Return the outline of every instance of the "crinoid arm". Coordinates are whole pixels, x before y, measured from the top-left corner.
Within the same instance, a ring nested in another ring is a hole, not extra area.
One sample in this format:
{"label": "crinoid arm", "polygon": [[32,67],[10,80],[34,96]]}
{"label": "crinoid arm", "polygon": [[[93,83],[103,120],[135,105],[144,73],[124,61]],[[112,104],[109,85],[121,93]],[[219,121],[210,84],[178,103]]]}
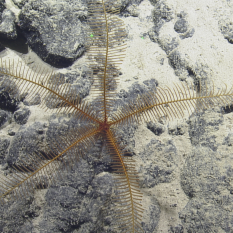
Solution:
{"label": "crinoid arm", "polygon": [[94,111],[89,104],[79,98],[78,94],[76,92],[69,83],[65,83],[60,86],[61,78],[61,74],[56,74],[52,71],[46,70],[39,67],[35,67],[31,69],[22,62],[20,61],[8,60],[0,59],[0,73],[1,77],[0,84],[4,91],[8,92],[15,95],[19,97],[21,93],[27,93],[27,98],[29,102],[37,93],[40,97],[41,101],[40,107],[45,110],[50,110],[58,113],[62,113],[67,114],[84,119],[89,122],[98,124],[99,122],[95,115]]}
{"label": "crinoid arm", "polygon": [[143,95],[140,95],[136,101],[128,104],[120,109],[118,113],[114,115],[110,124],[115,126],[121,124],[130,124],[134,122],[140,123],[141,122],[153,120],[159,120],[162,116],[169,120],[171,120],[184,117],[184,113],[187,112],[190,116],[193,112],[197,112],[209,108],[219,106],[223,106],[230,105],[233,100],[233,86],[229,87],[226,85],[220,90],[215,90],[214,84],[212,88],[208,88],[207,83],[205,86],[204,91],[197,89],[199,88],[190,87],[185,84],[174,84],[173,88],[166,87],[164,88],[158,88],[153,92],[149,92]]}
{"label": "crinoid arm", "polygon": [[116,191],[115,195],[112,200],[114,201],[114,208],[112,212],[114,216],[115,225],[118,230],[120,229],[124,232],[143,232],[141,224],[142,219],[144,210],[142,206],[142,194],[138,183],[139,179],[138,174],[135,168],[135,161],[130,157],[123,154],[123,148],[119,145],[118,141],[116,134],[113,129],[106,132],[107,142],[107,147],[111,156],[112,161],[111,163],[115,179]]}
{"label": "crinoid arm", "polygon": [[99,136],[99,130],[95,128],[91,127],[83,127],[78,130],[71,130],[68,135],[61,137],[57,137],[53,141],[52,145],[47,148],[47,152],[36,151],[32,154],[27,154],[26,158],[22,161],[16,161],[8,165],[10,173],[6,176],[1,176],[0,185],[0,200],[3,202],[8,200],[11,198],[16,199],[25,198],[29,190],[33,191],[36,189],[47,188],[51,185],[56,183],[56,180],[61,180],[63,175],[61,167],[65,168],[65,170],[70,169],[78,162],[83,155],[86,150],[95,143]]}
{"label": "crinoid arm", "polygon": [[89,33],[88,44],[88,54],[87,52],[88,59],[87,61],[89,65],[93,70],[94,80],[94,84],[92,90],[98,99],[98,103],[99,103],[103,121],[107,121],[115,96],[115,89],[118,81],[119,71],[119,66],[122,62],[125,56],[126,45],[125,41],[127,35],[125,30],[124,23],[117,15],[120,10],[117,6],[113,7],[113,3],[110,1],[104,1],[88,0],[88,23],[90,27]]}

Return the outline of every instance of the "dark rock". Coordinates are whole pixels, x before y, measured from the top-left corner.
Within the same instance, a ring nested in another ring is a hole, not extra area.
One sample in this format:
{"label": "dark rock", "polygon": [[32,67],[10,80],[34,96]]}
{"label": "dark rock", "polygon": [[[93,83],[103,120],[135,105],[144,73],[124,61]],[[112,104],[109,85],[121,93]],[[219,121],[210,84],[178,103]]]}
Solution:
{"label": "dark rock", "polygon": [[24,105],[29,106],[35,105],[39,105],[41,103],[41,99],[39,93],[36,93],[32,98],[28,99],[27,98],[23,101]]}
{"label": "dark rock", "polygon": [[79,127],[80,121],[76,119],[71,118],[69,119],[65,118],[61,116],[62,117],[57,117],[55,113],[54,115],[51,116],[46,134],[49,140],[55,139],[56,141],[56,136],[63,136],[67,135],[68,131],[72,129],[77,128]]}
{"label": "dark rock", "polygon": [[9,129],[8,132],[9,137],[10,136],[14,136],[15,135],[15,131],[13,129]]}
{"label": "dark rock", "polygon": [[161,212],[160,210],[160,206],[157,200],[152,198],[152,199],[147,200],[150,202],[148,204],[149,208],[144,211],[144,215],[142,215],[146,217],[143,219],[149,219],[149,221],[147,222],[142,221],[142,225],[145,232],[152,232],[156,231],[156,230],[158,226],[159,221]]}
{"label": "dark rock", "polygon": [[[56,186],[51,186],[45,196],[45,200],[46,202],[44,214],[41,219],[39,224],[41,229],[44,231],[55,232],[61,231],[66,232],[74,231],[76,229],[82,232],[105,232],[100,230],[102,223],[106,224],[102,215],[102,209],[112,193],[113,183],[112,175],[106,173],[102,173],[97,176],[94,176],[93,168],[85,160],[80,160],[75,170],[68,171],[64,171],[63,176],[64,179],[58,180]],[[112,219],[107,225],[113,224]]]}
{"label": "dark rock", "polygon": [[152,17],[154,24],[153,28],[148,32],[150,39],[154,42],[158,42],[159,40],[159,32],[163,25],[167,22],[171,21],[174,17],[174,13],[172,9],[168,6],[167,6],[165,1],[158,1],[152,0],[154,1],[151,1],[154,6],[155,4],[155,6],[152,12]]}
{"label": "dark rock", "polygon": [[10,144],[10,140],[6,138],[4,139],[0,139],[0,164],[2,164],[5,159],[5,158],[7,154],[7,150]]}
{"label": "dark rock", "polygon": [[159,42],[163,49],[166,53],[167,54],[169,55],[173,50],[179,46],[179,42],[177,38],[175,37],[171,38],[170,37],[168,41],[161,41]]}
{"label": "dark rock", "polygon": [[173,233],[184,233],[184,229],[182,225],[178,224],[180,225],[174,226],[176,227],[171,226],[170,228],[170,232]]}
{"label": "dark rock", "polygon": [[27,43],[34,52],[46,62],[57,67],[65,67],[69,66],[84,53],[87,34],[86,30],[87,28],[85,20],[87,16],[87,5],[82,1],[69,1],[69,4],[62,1],[54,3],[50,3],[45,0],[40,1],[34,0],[26,2],[23,6],[19,18],[20,27],[24,35],[27,39]]}
{"label": "dark rock", "polygon": [[181,185],[185,193],[190,199],[188,203],[180,213],[180,217],[183,225],[188,232],[231,232],[233,225],[233,215],[231,211],[233,207],[233,197],[231,193],[232,187],[231,181],[233,177],[232,153],[226,154],[223,156],[207,147],[197,147],[192,154],[192,155],[187,158],[181,174]]}
{"label": "dark rock", "polygon": [[169,127],[168,129],[168,133],[171,135],[183,135],[185,132],[184,125],[177,125],[174,127]]}
{"label": "dark rock", "polygon": [[232,147],[233,145],[233,133],[229,133],[228,135],[224,140],[222,144],[222,145],[226,145],[230,147]]}
{"label": "dark rock", "polygon": [[206,197],[204,198],[210,197],[213,195],[217,195],[218,186],[225,186],[224,182],[220,180],[220,174],[219,167],[215,165],[217,165],[217,153],[208,148],[204,147],[198,147],[192,154],[189,158],[186,159],[186,162],[183,168],[183,171],[181,175],[181,184],[184,191],[187,196],[191,198],[196,197]]}
{"label": "dark rock", "polygon": [[123,89],[121,89],[119,94],[118,92],[119,99],[120,98],[127,98],[128,96],[127,92]]}
{"label": "dark rock", "polygon": [[[69,97],[70,102],[75,101],[79,98],[82,99],[86,97],[89,93],[92,85],[94,81],[92,75],[91,77],[91,72],[89,68],[88,68],[84,66],[83,67],[79,67],[79,69],[77,70],[72,70],[68,71],[65,75],[61,74],[60,73],[59,81],[56,82],[56,85],[59,86],[60,91],[65,86],[70,83],[69,93],[66,88],[66,92],[65,96]],[[45,105],[49,108],[57,108],[61,105],[63,101],[62,100],[52,96],[53,97],[45,101]],[[51,80],[54,79],[52,75]],[[72,97],[71,93],[73,93]]]}
{"label": "dark rock", "polygon": [[13,0],[14,4],[20,8],[21,9],[25,4],[28,0]]}
{"label": "dark rock", "polygon": [[179,19],[175,22],[174,29],[177,33],[179,33],[180,38],[183,39],[188,38],[193,36],[195,32],[195,29],[191,27],[186,19],[187,14],[185,12],[181,11],[178,15],[177,13],[177,17],[179,17]]}
{"label": "dark rock", "polygon": [[195,75],[192,76],[192,77],[194,81],[194,85],[197,90],[202,94],[206,93],[206,85],[212,85],[212,84],[209,80],[210,73],[210,69],[208,65],[200,63],[197,63],[194,69],[192,70]]}
{"label": "dark rock", "polygon": [[175,51],[169,55],[169,62],[172,67],[176,70],[180,70],[185,69],[186,63],[184,59],[183,60],[179,51]]}
{"label": "dark rock", "polygon": [[205,147],[208,147],[215,151],[216,151],[219,145],[216,143],[215,139],[217,136],[220,124],[223,123],[223,117],[219,109],[215,112],[214,112],[209,109],[209,110],[204,111],[199,113],[198,114],[191,117],[189,123],[189,134],[191,141],[192,145],[201,145]]}
{"label": "dark rock", "polygon": [[131,86],[130,85],[129,89],[127,93],[124,89],[120,90],[120,93],[116,94],[118,95],[118,97],[115,101],[114,105],[112,107],[112,114],[114,118],[114,112],[118,110],[118,108],[122,108],[124,106],[128,104],[128,105],[133,107],[133,106],[137,100],[138,96],[141,95],[145,94],[149,94],[149,92],[156,92],[156,87],[158,86],[158,82],[154,79],[150,79],[152,80],[147,80],[142,83],[144,84],[138,84],[140,83],[136,82]]}
{"label": "dark rock", "polygon": [[7,121],[9,117],[9,115],[7,111],[1,110],[0,111],[0,127],[4,125]]}
{"label": "dark rock", "polygon": [[1,12],[5,11],[3,10],[6,9],[5,4],[5,0],[0,0],[0,12]]}
{"label": "dark rock", "polygon": [[12,199],[8,201],[3,204],[1,202],[0,207],[0,232],[8,233],[17,232],[21,233],[26,232],[32,232],[32,229],[33,225],[31,221],[33,218],[33,212],[29,209],[32,204],[34,199],[33,195],[30,191],[30,189],[28,189],[25,193],[24,197],[20,196],[16,200]]}
{"label": "dark rock", "polygon": [[219,22],[219,26],[220,30],[223,35],[225,39],[227,39],[229,43],[233,44],[233,22],[229,19],[225,20],[220,20]]}
{"label": "dark rock", "polygon": [[156,3],[155,7],[152,14],[153,14],[153,20],[156,25],[159,24],[171,21],[174,17],[174,13],[171,8],[168,5],[167,6],[165,1],[158,1],[160,2]]}
{"label": "dark rock", "polygon": [[162,124],[158,123],[155,123],[151,121],[147,123],[147,128],[153,132],[154,134],[159,136],[160,135],[164,132],[165,132],[165,128]]}
{"label": "dark rock", "polygon": [[136,82],[131,86],[129,87],[129,91],[127,93],[122,90],[121,91],[123,94],[124,95],[120,94],[118,95],[123,97],[125,98],[121,98],[125,101],[132,101],[136,99],[137,99],[138,95],[146,94],[151,91],[151,92],[155,92],[156,90],[157,85],[158,87],[158,82],[154,79],[151,80],[147,80],[143,82],[144,84],[145,85],[140,84],[137,82]]}
{"label": "dark rock", "polygon": [[188,22],[184,19],[178,19],[175,24],[174,26],[174,30],[178,33],[183,33],[187,31],[188,27]]}
{"label": "dark rock", "polygon": [[17,34],[15,24],[15,16],[13,12],[11,10],[5,9],[2,14],[2,21],[0,25],[0,36],[5,39],[13,39],[13,40],[17,38]]}
{"label": "dark rock", "polygon": [[4,50],[5,48],[5,46],[4,45],[0,43],[0,52]]}
{"label": "dark rock", "polygon": [[10,96],[7,92],[3,91],[0,90],[0,107],[1,109],[13,112],[16,111],[18,104],[18,102],[16,98],[12,96]]}
{"label": "dark rock", "polygon": [[119,127],[116,133],[117,133],[117,137],[119,145],[123,147],[124,148],[123,152],[128,154],[128,156],[133,155],[134,153],[135,143],[134,136],[136,131],[138,127],[136,124],[132,124],[128,126],[125,126]]}
{"label": "dark rock", "polygon": [[150,79],[152,80],[147,80],[142,82],[147,86],[149,91],[155,90],[158,85],[158,81],[154,79]]}
{"label": "dark rock", "polygon": [[148,34],[151,41],[157,43],[159,42],[159,31],[162,25],[155,25],[157,26],[153,26],[149,31]]}
{"label": "dark rock", "polygon": [[192,28],[187,32],[182,35],[181,33],[180,38],[183,39],[188,38],[193,36],[195,32],[195,30],[196,29]]}
{"label": "dark rock", "polygon": [[[171,140],[164,144],[157,140],[153,139],[152,139],[143,152],[140,156],[142,160],[142,164],[139,172],[141,173],[140,177],[142,177],[140,181],[142,187],[151,188],[160,183],[170,183],[173,179],[174,181],[174,172],[177,166],[175,162],[176,160],[176,148],[173,144]],[[150,163],[146,162],[150,160]]]}
{"label": "dark rock", "polygon": [[40,129],[43,128],[42,124],[38,122],[35,122],[35,123],[27,128],[23,125],[20,130],[17,132],[12,141],[12,143],[9,149],[9,153],[7,157],[7,162],[10,166],[14,164],[19,165],[23,164],[23,161],[25,161],[26,166],[30,166],[33,162],[32,158],[29,156],[34,156],[34,152],[38,151],[42,151],[46,152],[45,146],[44,143],[44,134],[41,134],[41,133]]}
{"label": "dark rock", "polygon": [[223,113],[228,113],[233,112],[233,104],[229,104],[229,105],[223,107],[222,110],[225,112]]}
{"label": "dark rock", "polygon": [[150,3],[155,6],[156,4],[157,3],[162,0],[150,0]]}
{"label": "dark rock", "polygon": [[14,116],[15,122],[21,125],[26,124],[31,112],[29,108],[22,108],[24,109],[20,109],[15,112],[13,116]]}

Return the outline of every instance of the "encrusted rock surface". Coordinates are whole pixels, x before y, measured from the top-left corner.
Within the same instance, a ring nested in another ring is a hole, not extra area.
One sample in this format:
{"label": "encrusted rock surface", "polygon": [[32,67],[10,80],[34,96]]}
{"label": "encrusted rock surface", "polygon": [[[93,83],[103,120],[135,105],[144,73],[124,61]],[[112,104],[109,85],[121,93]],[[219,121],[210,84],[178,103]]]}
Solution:
{"label": "encrusted rock surface", "polygon": [[[213,108],[186,116],[180,121],[168,121],[162,118],[141,125],[131,124],[118,129],[118,137],[127,155],[135,158],[143,200],[144,212],[142,226],[145,232],[172,232],[176,233],[191,232],[233,232],[233,117],[233,108],[231,103],[228,107],[224,106]],[[216,82],[215,88],[224,87],[223,83],[233,84],[231,57],[233,53],[233,32],[231,15],[233,5],[231,1],[206,2],[200,0],[191,2],[187,0],[180,1],[160,0],[129,1],[121,1],[122,6],[121,19],[125,22],[128,35],[126,57],[119,75],[119,85],[113,86],[117,96],[111,113],[115,113],[117,108],[136,101],[138,94],[147,93],[161,86],[165,88],[171,87],[172,83],[186,83],[204,92],[207,84],[211,87]],[[0,206],[0,232],[72,232],[76,233],[97,232],[113,232],[114,218],[110,208],[107,212],[106,203],[111,202],[111,195],[114,191],[113,178],[111,171],[110,157],[102,141],[98,141],[72,169],[66,170],[60,166],[62,176],[49,187],[49,181],[41,176],[41,186],[34,192],[30,189],[22,191],[22,198],[11,200]],[[82,60],[85,55],[87,5],[84,1],[58,1],[14,0],[15,7],[0,0],[0,42],[1,58],[9,56],[15,58],[17,53],[11,51],[5,44],[15,41],[16,47],[22,47],[18,39],[23,35],[28,47],[45,62],[55,67],[61,67],[56,71],[61,75],[56,85],[60,86],[69,83],[81,99],[88,100],[98,111],[98,102],[92,97],[91,88],[94,83],[89,67]],[[26,89],[19,97],[17,88],[15,94],[10,94],[2,88],[3,84],[0,77],[0,177],[10,174],[12,166],[27,160],[28,165],[34,161],[28,155],[37,150],[44,154],[58,136],[65,136],[68,131],[86,122],[64,116],[44,112],[40,107],[42,101],[39,93],[28,99]],[[50,102],[44,102],[48,109],[53,110],[60,107]],[[31,52],[22,56],[25,61],[33,61]],[[38,57],[34,64],[41,62]]]}

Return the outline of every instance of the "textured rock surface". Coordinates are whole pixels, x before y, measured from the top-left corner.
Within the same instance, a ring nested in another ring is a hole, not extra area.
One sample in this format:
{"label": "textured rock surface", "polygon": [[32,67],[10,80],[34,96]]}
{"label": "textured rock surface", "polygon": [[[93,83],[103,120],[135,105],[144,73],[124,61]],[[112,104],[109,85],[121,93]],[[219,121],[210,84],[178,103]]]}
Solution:
{"label": "textured rock surface", "polygon": [[2,14],[2,21],[0,27],[0,31],[1,37],[9,39],[16,39],[17,36],[15,24],[15,16],[12,11],[5,9]]}
{"label": "textured rock surface", "polygon": [[[136,167],[140,176],[140,186],[144,196],[143,200],[144,212],[142,225],[145,232],[174,232],[178,233],[189,232],[233,232],[233,113],[233,108],[231,104],[226,108],[221,107],[207,110],[178,121],[167,121],[163,118],[140,125],[134,124],[119,128],[118,135],[121,145],[125,145],[125,152],[136,160]],[[205,82],[211,86],[216,83],[215,88],[224,87],[223,83],[233,84],[233,69],[231,64],[233,51],[232,17],[233,5],[232,1],[180,1],[164,0],[121,1],[122,7],[121,17],[125,22],[128,35],[126,57],[119,74],[119,83],[115,90],[117,95],[112,111],[116,111],[117,107],[135,101],[139,94],[148,92],[162,86],[171,87],[173,82],[184,83],[199,88]],[[109,156],[103,142],[98,141],[72,169],[67,170],[60,164],[62,177],[58,177],[53,185],[48,188],[48,181],[41,176],[41,186],[34,193],[30,189],[21,193],[25,198],[18,200],[11,200],[0,207],[0,233],[20,232],[115,232],[113,228],[114,220],[111,208],[106,203],[111,202],[111,195],[114,189]],[[11,41],[23,33],[27,44],[41,59],[51,65],[63,68],[56,71],[62,75],[56,84],[60,87],[68,82],[81,98],[88,100],[98,109],[98,102],[92,97],[91,89],[93,78],[87,65],[83,61],[85,40],[87,7],[84,1],[56,1],[14,0],[15,7],[8,5],[2,0],[0,4],[1,19],[0,26],[0,39]],[[29,164],[33,162],[28,155],[35,151],[46,152],[58,135],[65,136],[68,130],[77,127],[82,121],[65,116],[53,115],[40,109],[41,99],[38,92],[33,98],[28,99],[26,90],[19,96],[10,94],[1,88],[2,83],[0,78],[0,178],[10,173],[12,165],[27,159]],[[36,56],[31,52],[21,57],[29,63],[42,64]],[[1,53],[1,57],[16,57],[16,53],[7,48]],[[46,102],[45,105],[51,110],[60,107]],[[15,39],[16,48],[22,45]]]}
{"label": "textured rock surface", "polygon": [[84,51],[85,40],[87,35],[85,30],[86,26],[85,20],[87,12],[87,8],[83,1],[68,1],[70,2],[63,1],[55,2],[30,0],[31,1],[24,2],[19,18],[20,27],[27,40],[28,45],[45,61],[53,65],[62,67],[71,65],[73,61],[82,55]]}

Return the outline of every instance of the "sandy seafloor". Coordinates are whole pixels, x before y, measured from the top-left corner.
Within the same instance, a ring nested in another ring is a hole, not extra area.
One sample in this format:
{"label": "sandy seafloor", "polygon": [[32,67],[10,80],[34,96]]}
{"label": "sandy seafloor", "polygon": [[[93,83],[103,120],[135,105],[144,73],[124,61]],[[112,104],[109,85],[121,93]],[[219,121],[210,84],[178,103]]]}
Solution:
{"label": "sandy seafloor", "polygon": [[[172,82],[179,83],[181,79],[190,83],[193,80],[186,70],[177,75],[174,68],[169,63],[169,56],[162,47],[163,42],[165,44],[175,37],[179,45],[175,48],[180,54],[185,63],[185,67],[190,67],[194,70],[198,67],[202,67],[208,77],[208,80],[213,81],[216,87],[224,87],[224,83],[230,86],[233,84],[233,45],[226,39],[221,31],[221,24],[228,23],[229,35],[233,36],[233,26],[229,23],[233,23],[233,1],[228,0],[178,0],[170,0],[164,1],[174,12],[174,18],[168,22],[164,22],[159,32],[158,38],[161,43],[155,43],[150,40],[148,32],[153,26],[151,15],[154,7],[148,0],[144,0],[138,6],[132,7],[132,11],[138,12],[138,17],[128,17],[123,19],[125,23],[128,34],[126,56],[121,66],[122,75],[120,77],[117,92],[123,89],[127,90],[133,83],[138,82],[139,84],[146,80],[156,79],[161,87],[166,86],[172,87]],[[188,115],[183,119],[175,119],[174,121],[165,123],[166,131],[161,135],[156,135],[147,128],[145,123],[139,126],[134,136],[135,144],[134,152],[138,155],[142,153],[145,149],[147,144],[153,139],[165,142],[171,139],[177,149],[178,167],[174,173],[174,178],[172,182],[168,183],[160,183],[152,188],[143,188],[142,191],[145,197],[143,202],[146,206],[147,200],[146,196],[152,196],[158,201],[160,209],[160,217],[156,232],[170,232],[171,226],[176,226],[182,223],[179,214],[189,201],[180,184],[180,173],[187,158],[192,152],[193,148],[190,141],[187,129],[183,135],[173,135],[169,134],[167,128],[172,127],[184,122],[188,119]],[[179,34],[174,29],[174,23],[180,18],[176,15],[181,12],[185,12],[185,18],[187,21],[190,29],[195,28],[193,36],[182,39]],[[9,57],[16,59],[22,58],[27,61],[35,61],[45,67],[51,67],[45,63],[31,51],[26,56],[6,48],[0,55],[4,59]],[[215,140],[220,143],[230,132],[233,133],[233,113],[224,114],[224,123],[221,125]],[[36,107],[31,107],[32,112],[27,123],[28,125],[38,120],[46,122],[47,117],[46,113],[42,112]],[[85,56],[76,61],[73,66],[85,63]],[[6,134],[8,127],[1,129],[0,136]],[[141,164],[140,159],[137,155],[135,158],[139,167]],[[65,73],[65,69],[54,69]],[[218,232],[225,232],[221,228]],[[10,0],[8,6],[11,7]],[[184,226],[184,232],[187,232]],[[12,7],[11,9],[16,12]]]}
{"label": "sandy seafloor", "polygon": [[[183,11],[187,14],[187,20],[192,27],[195,28],[195,33],[191,38],[179,39],[174,29],[174,23],[177,19],[176,17],[172,20],[164,24],[159,34],[159,38],[163,41],[169,40],[174,36],[179,42],[179,46],[176,48],[190,67],[195,67],[201,64],[207,67],[208,77],[215,83],[216,87],[224,86],[224,82],[230,87],[233,82],[233,72],[232,58],[233,46],[224,37],[220,30],[219,24],[222,19],[232,23],[233,1],[185,1],[177,1],[169,0],[165,2],[176,13]],[[148,79],[155,78],[163,86],[171,86],[171,82],[179,82],[179,77],[175,75],[174,70],[170,65],[166,54],[157,43],[152,43],[148,36],[143,39],[140,37],[150,29],[151,22],[147,20],[147,16],[151,16],[152,7],[149,1],[144,1],[138,6],[139,14],[139,18],[128,18],[124,21],[129,29],[130,37],[134,39],[129,43],[126,58],[122,66],[123,76],[121,80],[121,87],[129,85],[136,76],[138,82]],[[188,198],[184,193],[180,185],[178,171],[175,182],[167,184],[162,183],[154,187],[153,189],[143,190],[146,194],[153,195],[158,201],[161,208],[161,214],[158,227],[157,232],[169,232],[170,226],[174,226],[180,224],[179,213],[188,203]],[[153,138],[165,141],[172,136],[165,135],[157,137],[142,125],[137,131],[135,140],[136,150],[141,152],[147,143]],[[173,137],[180,159],[178,162],[180,170],[185,162],[185,158],[192,150],[188,134],[176,137]],[[225,123],[219,131],[217,141],[221,141],[223,137],[232,132],[233,120],[233,113],[225,116]],[[173,122],[168,122],[168,125],[178,124],[178,120]],[[173,209],[172,204],[177,204],[177,207]],[[160,64],[161,59],[164,59],[164,64]],[[219,232],[226,232],[219,229]],[[231,151],[233,154],[233,147]]]}
{"label": "sandy seafloor", "polygon": [[[191,38],[179,39],[174,29],[174,23],[177,19],[175,16],[173,20],[164,24],[159,33],[159,38],[163,41],[168,41],[175,36],[179,42],[179,46],[176,48],[191,68],[200,65],[206,66],[209,79],[213,81],[216,87],[223,87],[225,82],[230,87],[233,83],[233,67],[232,63],[233,45],[226,40],[220,30],[220,23],[222,20],[232,22],[233,5],[233,1],[214,1],[210,0],[206,1],[192,1],[186,0],[178,1],[168,0],[166,2],[176,14],[183,11],[187,14],[187,20],[191,26],[195,29],[195,33]],[[143,80],[154,78],[162,85],[170,87],[172,82],[178,82],[182,75],[179,77],[175,75],[174,70],[170,65],[166,54],[157,43],[152,43],[148,36],[143,39],[140,37],[150,29],[151,22],[147,20],[147,16],[151,16],[152,7],[149,1],[144,1],[138,7],[139,13],[139,17],[135,19],[131,17],[124,20],[129,29],[130,37],[134,39],[128,43],[128,48],[126,58],[122,66],[123,75],[120,86],[124,87],[132,82],[132,78],[136,77],[138,82],[143,82]],[[179,213],[188,203],[188,198],[184,193],[180,185],[178,172],[174,181],[167,184],[161,183],[152,189],[143,190],[146,194],[153,195],[158,201],[161,208],[161,214],[158,227],[157,232],[169,232],[170,226],[174,226],[180,224]],[[157,137],[142,125],[137,131],[135,140],[136,150],[141,152],[147,143],[153,138],[167,141],[171,136],[166,135]],[[179,168],[181,169],[185,162],[185,158],[192,150],[188,134],[176,137],[173,137],[179,156]],[[233,113],[225,116],[225,123],[219,131],[216,141],[221,142],[222,138],[232,131],[233,121]],[[178,124],[178,121],[166,123],[169,125]],[[161,59],[164,59],[163,65],[160,64]],[[175,204],[177,204],[176,208],[171,207]],[[218,232],[226,232],[220,229]],[[233,155],[233,147],[231,151]],[[202,232],[201,230],[195,232]]]}

